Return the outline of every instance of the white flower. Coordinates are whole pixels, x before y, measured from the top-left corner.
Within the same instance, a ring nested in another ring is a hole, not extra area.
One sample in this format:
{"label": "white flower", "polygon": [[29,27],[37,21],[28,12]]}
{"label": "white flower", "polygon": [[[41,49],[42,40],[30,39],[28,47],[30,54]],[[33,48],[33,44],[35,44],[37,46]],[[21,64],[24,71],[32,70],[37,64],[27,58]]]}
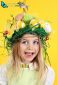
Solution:
{"label": "white flower", "polygon": [[51,32],[51,28],[50,24],[46,22],[45,24],[45,28],[44,28],[47,33],[50,33]]}

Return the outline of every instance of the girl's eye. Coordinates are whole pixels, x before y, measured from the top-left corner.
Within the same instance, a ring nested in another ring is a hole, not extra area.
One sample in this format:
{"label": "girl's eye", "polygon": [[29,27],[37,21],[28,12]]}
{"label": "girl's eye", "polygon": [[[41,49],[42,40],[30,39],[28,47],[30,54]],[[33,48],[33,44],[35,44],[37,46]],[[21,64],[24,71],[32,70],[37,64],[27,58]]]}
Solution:
{"label": "girl's eye", "polygon": [[26,41],[22,41],[22,44],[26,44],[27,46],[28,42]]}
{"label": "girl's eye", "polygon": [[37,44],[38,46],[39,42],[38,41],[34,41],[33,44]]}

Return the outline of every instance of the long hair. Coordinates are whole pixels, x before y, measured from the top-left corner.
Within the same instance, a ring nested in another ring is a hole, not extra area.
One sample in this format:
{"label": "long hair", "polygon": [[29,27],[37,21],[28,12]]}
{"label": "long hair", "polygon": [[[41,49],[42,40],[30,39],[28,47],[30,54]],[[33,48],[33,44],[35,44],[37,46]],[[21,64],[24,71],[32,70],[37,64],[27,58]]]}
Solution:
{"label": "long hair", "polygon": [[[37,64],[37,69],[36,69],[40,74],[41,77],[44,72],[46,67],[43,57],[42,52],[42,46],[40,38],[39,39],[39,51],[35,58],[34,58],[32,62],[34,63],[35,61]],[[15,69],[16,71],[16,65],[18,70],[19,66],[19,62],[21,61],[21,57],[19,55],[19,45],[20,41],[17,41],[14,45],[13,43],[12,52],[12,65]]]}
{"label": "long hair", "polygon": [[[18,70],[20,70],[20,66],[19,63],[21,60],[20,56],[19,55],[19,45],[20,41],[17,41],[14,45],[13,43],[12,52],[12,56],[10,57],[12,57],[11,61],[11,65],[9,69],[8,70],[8,74],[7,72],[8,77],[8,81],[9,85],[10,85],[12,80],[13,80],[14,83],[14,78],[18,78],[16,77],[18,76],[20,71]],[[36,76],[39,81],[38,83],[41,82],[39,83],[44,82],[45,82],[46,76],[43,78],[44,74],[47,75],[45,74],[47,70],[47,68],[44,61],[42,53],[42,47],[43,47],[41,43],[41,39],[39,37],[39,49],[38,53],[35,58],[34,58],[32,62],[33,62],[34,65],[35,61],[37,65],[37,69],[34,69],[37,71],[37,75]]]}

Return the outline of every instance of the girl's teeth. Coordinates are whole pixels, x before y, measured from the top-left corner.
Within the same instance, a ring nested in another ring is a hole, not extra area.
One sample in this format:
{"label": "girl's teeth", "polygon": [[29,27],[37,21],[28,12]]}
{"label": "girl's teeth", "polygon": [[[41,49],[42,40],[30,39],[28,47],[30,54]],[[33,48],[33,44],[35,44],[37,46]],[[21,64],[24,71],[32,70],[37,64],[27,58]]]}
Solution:
{"label": "girl's teeth", "polygon": [[24,53],[26,54],[30,54],[30,55],[34,53],[26,52]]}

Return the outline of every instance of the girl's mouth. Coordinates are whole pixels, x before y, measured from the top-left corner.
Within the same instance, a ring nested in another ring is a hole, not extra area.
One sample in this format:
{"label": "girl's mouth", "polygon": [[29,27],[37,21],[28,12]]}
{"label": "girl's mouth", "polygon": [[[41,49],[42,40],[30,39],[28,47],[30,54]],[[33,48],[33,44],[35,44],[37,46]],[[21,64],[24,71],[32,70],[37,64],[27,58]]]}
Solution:
{"label": "girl's mouth", "polygon": [[25,52],[25,55],[30,56],[31,56],[35,53],[33,52]]}

